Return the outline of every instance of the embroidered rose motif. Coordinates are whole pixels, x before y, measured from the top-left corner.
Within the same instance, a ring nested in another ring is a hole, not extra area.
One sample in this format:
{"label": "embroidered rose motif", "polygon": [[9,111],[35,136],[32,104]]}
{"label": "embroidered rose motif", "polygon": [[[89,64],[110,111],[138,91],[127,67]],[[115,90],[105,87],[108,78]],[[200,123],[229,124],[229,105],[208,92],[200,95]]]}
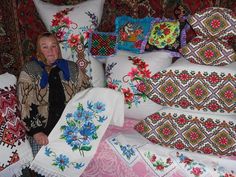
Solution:
{"label": "embroidered rose motif", "polygon": [[[123,80],[119,80],[113,79],[114,80],[109,80],[110,73],[112,72],[112,68],[117,64],[115,63],[108,66],[107,65],[106,72],[106,76],[108,77],[107,82],[107,87],[115,90],[120,91],[124,94],[125,98],[125,102],[128,106],[128,108],[131,108],[134,103],[137,107],[141,102],[141,98],[144,101],[146,101],[147,97],[143,92],[142,94],[142,90],[146,90],[146,86],[145,85],[142,81],[147,78],[151,78],[151,71],[147,68],[150,66],[141,59],[141,58],[135,56],[133,57],[128,57],[128,60],[132,61],[132,64],[136,67],[132,67],[130,72],[127,73],[123,78]],[[127,87],[123,86],[122,88],[122,83],[127,83]]]}

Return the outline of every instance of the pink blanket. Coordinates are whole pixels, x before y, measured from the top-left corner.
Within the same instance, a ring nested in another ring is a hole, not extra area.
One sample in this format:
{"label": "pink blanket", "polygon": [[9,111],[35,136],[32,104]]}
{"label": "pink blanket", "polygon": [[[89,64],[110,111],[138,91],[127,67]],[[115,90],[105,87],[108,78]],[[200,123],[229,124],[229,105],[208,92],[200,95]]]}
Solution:
{"label": "pink blanket", "polygon": [[[142,154],[145,154],[146,147],[153,145],[148,142],[145,146],[137,148],[138,150],[129,156],[120,154],[109,143],[110,139],[118,134],[134,133],[133,127],[138,122],[130,119],[126,119],[123,127],[109,126],[101,141],[96,153],[94,157],[81,176],[84,177],[128,177],[140,177],[169,176],[173,177],[200,176],[213,176],[236,176],[236,166],[233,165],[236,164],[236,157],[232,157],[229,159],[223,157],[219,158],[216,156],[212,156],[212,161],[210,156],[202,155],[200,161],[199,160],[198,154],[189,152],[177,151],[173,149],[164,148],[159,146],[156,155],[156,160],[152,159],[154,165],[154,161],[157,164],[162,161],[163,166],[160,165],[152,166],[150,162]],[[170,159],[162,153],[160,152],[166,152],[170,151],[171,153]],[[140,143],[145,142],[141,138],[135,141]],[[135,154],[141,154],[142,158],[138,157],[135,157]],[[130,140],[127,144],[133,144]],[[219,163],[215,163],[219,160]],[[215,169],[212,168],[214,165]]]}

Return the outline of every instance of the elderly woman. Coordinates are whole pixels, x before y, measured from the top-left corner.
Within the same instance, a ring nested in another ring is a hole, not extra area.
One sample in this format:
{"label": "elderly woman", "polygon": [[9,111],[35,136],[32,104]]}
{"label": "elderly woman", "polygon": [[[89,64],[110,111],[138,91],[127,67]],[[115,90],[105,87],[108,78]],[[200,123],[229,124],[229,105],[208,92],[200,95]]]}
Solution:
{"label": "elderly woman", "polygon": [[37,42],[37,50],[36,57],[33,57],[32,60],[25,64],[19,76],[18,83],[18,90],[19,104],[21,111],[21,117],[26,127],[34,156],[36,155],[42,145],[48,145],[48,136],[58,121],[64,109],[67,102],[79,91],[89,87],[88,81],[85,80],[82,73],[74,62],[62,59],[59,44],[56,38],[53,34],[47,32],[39,35]]}

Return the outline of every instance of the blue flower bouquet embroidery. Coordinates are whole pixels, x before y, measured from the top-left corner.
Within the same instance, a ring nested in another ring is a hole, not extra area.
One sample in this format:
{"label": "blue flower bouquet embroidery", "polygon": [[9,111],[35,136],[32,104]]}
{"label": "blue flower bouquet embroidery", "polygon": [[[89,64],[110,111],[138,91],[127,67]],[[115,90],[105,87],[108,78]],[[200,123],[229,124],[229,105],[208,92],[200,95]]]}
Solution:
{"label": "blue flower bouquet embroidery", "polygon": [[[79,103],[74,113],[68,113],[66,116],[66,124],[61,126],[60,129],[62,133],[59,138],[62,139],[72,148],[72,151],[76,151],[79,150],[81,156],[84,156],[84,151],[90,151],[92,148],[91,141],[98,139],[97,131],[102,123],[109,117],[100,114],[105,111],[105,104],[99,101],[94,103],[87,100],[87,106],[85,110],[83,104]],[[85,165],[84,163],[80,163],[70,162],[70,159],[66,155],[62,154],[58,155],[49,148],[46,147],[44,153],[48,156],[54,158],[52,165],[57,166],[60,170],[64,171],[66,167],[72,165],[76,168],[79,169]]]}
{"label": "blue flower bouquet embroidery", "polygon": [[79,150],[82,156],[84,156],[84,151],[88,151],[91,150],[92,146],[90,145],[91,141],[92,141],[98,138],[97,133],[98,128],[99,130],[100,124],[96,125],[94,120],[96,120],[101,123],[107,119],[107,116],[102,116],[98,114],[102,113],[105,109],[105,105],[101,102],[97,102],[93,104],[93,103],[88,101],[87,104],[87,109],[84,109],[83,104],[79,103],[76,111],[72,114],[70,114],[70,113],[66,115],[66,120],[67,124],[60,127],[63,133],[60,138],[65,140],[67,144],[71,146],[73,151],[78,150]]}

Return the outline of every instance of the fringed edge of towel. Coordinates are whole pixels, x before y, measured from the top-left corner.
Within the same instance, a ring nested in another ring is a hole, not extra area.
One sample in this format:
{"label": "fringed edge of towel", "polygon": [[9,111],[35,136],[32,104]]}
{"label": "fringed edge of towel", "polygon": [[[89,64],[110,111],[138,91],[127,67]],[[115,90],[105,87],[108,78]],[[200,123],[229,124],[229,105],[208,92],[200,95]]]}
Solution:
{"label": "fringed edge of towel", "polygon": [[2,171],[0,172],[0,176],[3,177],[18,177],[22,175],[22,170],[26,168],[27,167],[29,167],[32,160],[33,159],[26,158],[24,158],[22,159],[17,162],[13,164],[12,164]]}
{"label": "fringed edge of towel", "polygon": [[31,163],[30,168],[30,169],[41,175],[48,177],[65,177],[67,176],[63,176],[59,174],[56,174],[58,173],[52,171],[48,171],[48,169],[42,168],[44,167],[37,165],[40,163],[35,162],[35,160]]}

